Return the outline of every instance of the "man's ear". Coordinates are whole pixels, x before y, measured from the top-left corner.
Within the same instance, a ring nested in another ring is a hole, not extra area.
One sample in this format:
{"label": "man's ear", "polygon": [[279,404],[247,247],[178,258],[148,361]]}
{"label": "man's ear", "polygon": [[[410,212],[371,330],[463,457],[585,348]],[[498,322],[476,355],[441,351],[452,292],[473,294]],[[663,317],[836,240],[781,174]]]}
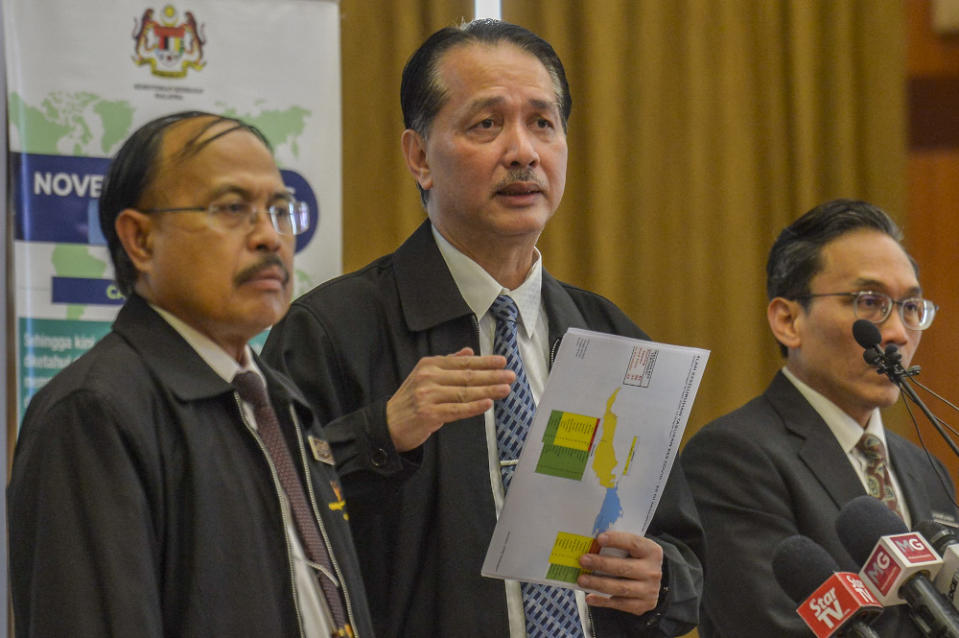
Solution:
{"label": "man's ear", "polygon": [[403,154],[409,170],[423,190],[429,190],[432,186],[432,177],[426,154],[426,142],[421,135],[412,129],[406,129],[403,133],[401,138]]}
{"label": "man's ear", "polygon": [[134,209],[128,208],[120,212],[115,221],[115,230],[125,251],[139,272],[149,272],[152,260],[154,223],[154,219],[150,216]]}
{"label": "man's ear", "polygon": [[771,300],[767,308],[767,319],[774,336],[781,344],[790,349],[797,348],[801,345],[800,326],[803,319],[804,310],[799,302],[779,297]]}

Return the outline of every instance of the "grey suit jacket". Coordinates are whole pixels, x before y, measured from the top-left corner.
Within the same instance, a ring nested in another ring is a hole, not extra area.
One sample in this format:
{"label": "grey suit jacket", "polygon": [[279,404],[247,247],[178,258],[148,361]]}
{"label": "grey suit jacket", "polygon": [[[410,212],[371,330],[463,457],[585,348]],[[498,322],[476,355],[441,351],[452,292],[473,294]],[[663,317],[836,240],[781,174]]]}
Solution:
{"label": "grey suit jacket", "polygon": [[[835,518],[844,504],[865,491],[848,458],[821,417],[782,373],[777,374],[763,395],[702,428],[688,443],[680,456],[706,532],[705,585],[700,633],[703,638],[798,637],[811,635],[795,611],[797,605],[781,590],[772,572],[771,559],[778,544],[789,535],[804,534],[822,545],[844,570],[858,572],[859,568],[844,548],[835,531]],[[935,517],[956,520],[954,489],[942,463],[887,429],[886,435],[891,465],[901,486],[913,523]],[[907,637],[920,635],[900,607],[888,608],[872,626],[883,636]]]}

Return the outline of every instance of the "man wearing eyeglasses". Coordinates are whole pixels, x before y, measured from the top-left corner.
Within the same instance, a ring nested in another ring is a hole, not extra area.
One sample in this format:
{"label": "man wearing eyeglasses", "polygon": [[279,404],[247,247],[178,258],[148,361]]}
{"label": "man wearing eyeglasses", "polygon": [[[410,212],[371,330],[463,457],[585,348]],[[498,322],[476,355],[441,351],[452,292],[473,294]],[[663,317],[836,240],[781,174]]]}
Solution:
{"label": "man wearing eyeglasses", "polygon": [[31,399],[19,436],[8,493],[11,588],[17,636],[255,636],[319,638],[373,636],[365,595],[330,449],[318,431],[305,435],[315,418],[293,383],[265,366],[250,350],[247,341],[283,317],[290,303],[294,236],[309,228],[309,211],[288,193],[263,134],[238,120],[188,111],[149,122],[127,139],[110,167],[100,202],[100,221],[114,264],[117,284],[127,298],[110,333]]}
{"label": "man wearing eyeglasses", "polygon": [[[956,523],[952,483],[942,464],[906,440],[885,429],[879,409],[896,403],[900,389],[863,360],[863,348],[854,340],[852,326],[858,318],[874,322],[881,333],[881,347],[896,345],[907,368],[924,331],[932,322],[938,307],[922,297],[916,265],[901,245],[901,231],[881,209],[862,201],[836,200],[818,206],[784,229],[771,249],[767,265],[767,319],[786,361],[763,395],[704,427],[688,442],[681,457],[701,515],[707,539],[706,580],[701,637],[786,637],[810,635],[795,610],[797,606],[777,585],[770,562],[779,542],[800,533],[821,544],[845,571],[860,570],[839,541],[834,525],[839,510],[852,498],[868,493],[881,499],[909,525],[925,520]],[[888,608],[873,625],[880,635],[900,637],[921,635],[900,607]]]}

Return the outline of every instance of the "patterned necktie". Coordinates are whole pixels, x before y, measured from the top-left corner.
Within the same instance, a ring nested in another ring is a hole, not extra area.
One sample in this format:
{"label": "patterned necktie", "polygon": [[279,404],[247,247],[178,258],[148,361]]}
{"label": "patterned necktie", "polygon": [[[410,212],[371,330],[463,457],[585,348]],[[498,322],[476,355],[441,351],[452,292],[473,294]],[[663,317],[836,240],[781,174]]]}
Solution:
{"label": "patterned necktie", "polygon": [[332,636],[353,636],[352,630],[347,621],[344,601],[335,574],[327,548],[308,502],[304,488],[296,471],[293,459],[261,379],[254,371],[236,373],[233,384],[241,398],[252,405],[259,435],[273,462],[282,487],[286,495],[294,521],[309,560],[320,567],[319,582],[336,628]]}
{"label": "patterned necktie", "polygon": [[903,518],[899,503],[892,485],[891,477],[887,466],[885,449],[880,439],[876,435],[865,433],[856,446],[867,459],[865,471],[868,493],[872,496],[884,502],[888,508]]}
{"label": "patterned necktie", "polygon": [[[500,295],[492,304],[490,312],[497,321],[494,336],[493,352],[506,358],[508,368],[517,375],[507,398],[495,402],[494,406],[497,440],[504,490],[508,490],[514,470],[514,464],[503,466],[502,461],[514,461],[518,458],[533,420],[535,405],[522,359],[518,350],[517,327],[518,308],[510,296]],[[574,591],[570,589],[523,582],[521,586],[523,597],[527,634],[529,638],[583,637]]]}

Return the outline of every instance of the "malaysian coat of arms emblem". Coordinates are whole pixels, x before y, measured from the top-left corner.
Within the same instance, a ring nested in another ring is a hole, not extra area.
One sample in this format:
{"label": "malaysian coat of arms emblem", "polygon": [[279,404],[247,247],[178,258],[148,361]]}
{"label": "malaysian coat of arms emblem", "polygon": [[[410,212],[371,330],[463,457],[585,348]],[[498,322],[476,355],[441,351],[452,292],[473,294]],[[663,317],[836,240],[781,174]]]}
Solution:
{"label": "malaysian coat of arms emblem", "polygon": [[133,60],[138,66],[149,65],[153,75],[164,77],[184,77],[189,69],[201,70],[206,64],[203,58],[203,46],[206,42],[203,26],[198,24],[192,11],[184,11],[184,20],[180,20],[178,10],[172,5],[165,5],[157,20],[154,8],[147,8],[140,19],[136,19],[132,36],[135,48]]}

